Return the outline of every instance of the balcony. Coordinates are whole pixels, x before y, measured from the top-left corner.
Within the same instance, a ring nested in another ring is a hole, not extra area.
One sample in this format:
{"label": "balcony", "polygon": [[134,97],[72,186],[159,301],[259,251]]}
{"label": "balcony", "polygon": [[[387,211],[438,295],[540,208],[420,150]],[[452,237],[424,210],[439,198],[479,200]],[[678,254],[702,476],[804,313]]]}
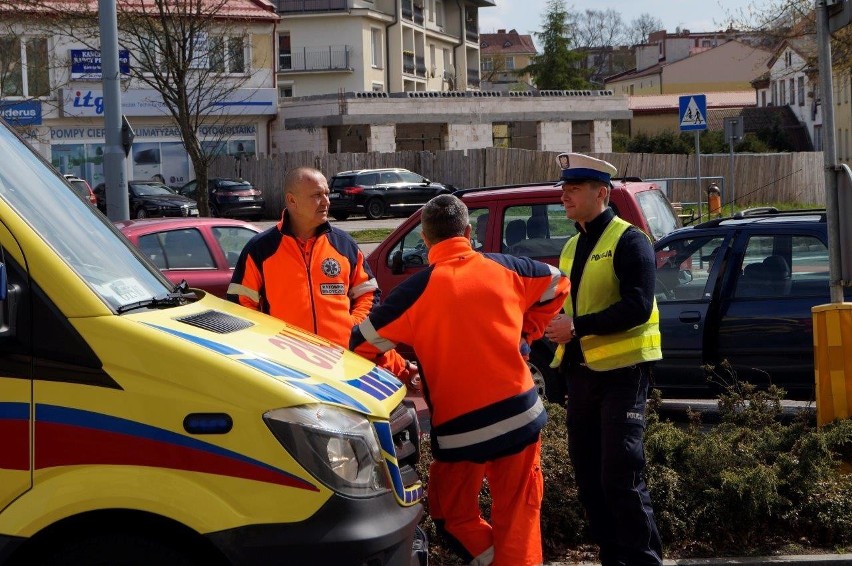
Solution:
{"label": "balcony", "polygon": [[468,86],[480,87],[480,75],[479,70],[475,69],[468,69],[467,74],[467,82]]}
{"label": "balcony", "polygon": [[334,71],[351,71],[350,58],[351,46],[330,46],[321,48],[303,48],[294,50],[289,53],[279,53],[279,72]]}
{"label": "balcony", "polygon": [[479,41],[478,25],[476,20],[472,20],[468,19],[465,24],[465,36],[467,41],[478,43]]}
{"label": "balcony", "polygon": [[426,77],[427,75],[425,62],[425,58],[422,56],[416,56],[415,59],[416,70],[416,74],[421,77]]}
{"label": "balcony", "polygon": [[278,13],[287,13],[320,12],[341,11],[348,10],[348,0],[278,0]]}
{"label": "balcony", "polygon": [[415,72],[415,57],[413,53],[403,52],[403,73],[414,74]]}

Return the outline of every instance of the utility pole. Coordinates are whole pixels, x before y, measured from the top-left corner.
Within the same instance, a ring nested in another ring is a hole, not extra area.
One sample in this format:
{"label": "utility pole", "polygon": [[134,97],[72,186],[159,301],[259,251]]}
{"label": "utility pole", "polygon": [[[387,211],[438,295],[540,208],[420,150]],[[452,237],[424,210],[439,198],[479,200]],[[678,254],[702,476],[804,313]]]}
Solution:
{"label": "utility pole", "polygon": [[126,174],[126,160],[129,144],[126,152],[122,144],[122,116],[117,31],[117,10],[115,0],[98,0],[100,33],[101,37],[101,63],[104,105],[104,121],[105,141],[103,159],[107,215],[110,220],[125,220],[129,218],[129,201]]}

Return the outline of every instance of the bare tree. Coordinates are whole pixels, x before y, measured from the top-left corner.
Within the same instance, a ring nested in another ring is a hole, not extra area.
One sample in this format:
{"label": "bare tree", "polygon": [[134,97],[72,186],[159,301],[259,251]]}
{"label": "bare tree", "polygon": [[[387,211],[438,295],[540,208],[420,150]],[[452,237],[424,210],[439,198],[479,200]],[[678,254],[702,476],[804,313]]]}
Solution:
{"label": "bare tree", "polygon": [[[250,36],[251,19],[238,17],[228,12],[228,0],[118,0],[118,29],[120,46],[131,53],[130,76],[132,82],[150,87],[162,100],[150,100],[151,105],[159,105],[175,123],[196,175],[198,208],[201,215],[210,215],[207,188],[208,166],[221,151],[223,143],[231,134],[230,128],[241,116],[226,111],[244,98],[241,89],[250,78],[250,62],[245,59]],[[50,0],[22,0],[26,10],[34,14],[48,14],[42,20],[43,32],[65,37],[94,49],[100,49],[97,4],[83,0],[75,4],[58,4]],[[9,0],[0,0],[0,11],[4,11],[4,3],[9,6]],[[202,141],[200,132],[202,127],[208,133]],[[269,23],[278,17],[270,12]],[[21,1],[15,3],[20,11]]]}
{"label": "bare tree", "polygon": [[602,10],[587,10],[582,14],[576,15],[574,40],[577,50],[583,54],[585,60],[583,66],[588,72],[588,80],[594,85],[603,85],[603,79],[614,72],[620,72],[613,68],[613,55],[615,51],[625,38],[624,26],[620,14],[613,9]]}
{"label": "bare tree", "polygon": [[646,13],[644,13],[632,20],[627,29],[627,43],[634,45],[644,44],[648,42],[649,35],[653,32],[665,29],[661,19]]}

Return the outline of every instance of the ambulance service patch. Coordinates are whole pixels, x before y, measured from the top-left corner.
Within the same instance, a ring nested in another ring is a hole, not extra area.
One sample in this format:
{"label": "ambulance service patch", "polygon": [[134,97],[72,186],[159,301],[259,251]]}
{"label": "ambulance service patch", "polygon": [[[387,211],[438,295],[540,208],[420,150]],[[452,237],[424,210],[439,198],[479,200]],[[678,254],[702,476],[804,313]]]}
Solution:
{"label": "ambulance service patch", "polygon": [[338,276],[341,272],[341,267],[338,261],[333,258],[326,258],[321,265],[322,272],[329,277],[334,277]]}
{"label": "ambulance service patch", "polygon": [[344,295],[345,293],[344,285],[341,283],[325,283],[320,285],[320,293],[323,295]]}

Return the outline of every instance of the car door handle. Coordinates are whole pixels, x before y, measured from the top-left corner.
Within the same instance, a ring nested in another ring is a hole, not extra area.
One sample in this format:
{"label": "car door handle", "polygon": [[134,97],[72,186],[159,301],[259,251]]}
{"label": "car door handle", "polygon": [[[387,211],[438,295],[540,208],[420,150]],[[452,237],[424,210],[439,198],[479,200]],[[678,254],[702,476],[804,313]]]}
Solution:
{"label": "car door handle", "polygon": [[698,311],[684,311],[680,313],[679,321],[686,323],[693,323],[701,321],[701,313]]}

